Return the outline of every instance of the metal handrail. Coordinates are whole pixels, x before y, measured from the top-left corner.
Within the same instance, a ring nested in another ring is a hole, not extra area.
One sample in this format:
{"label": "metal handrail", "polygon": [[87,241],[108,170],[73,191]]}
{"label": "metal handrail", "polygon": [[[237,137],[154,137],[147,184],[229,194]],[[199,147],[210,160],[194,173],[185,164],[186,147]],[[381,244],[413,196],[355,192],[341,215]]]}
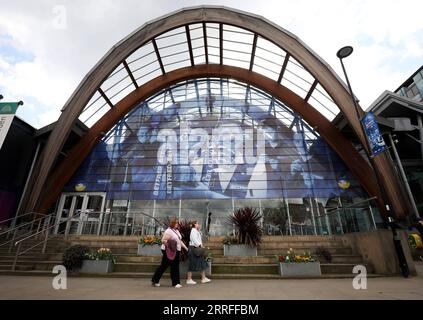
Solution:
{"label": "metal handrail", "polygon": [[336,209],[334,209],[321,215],[315,216],[318,217],[324,217],[324,216],[333,214],[341,210],[355,207],[356,206],[359,204],[372,201],[373,200],[378,198],[375,196],[370,198],[369,198],[350,205],[340,207],[336,207]]}
{"label": "metal handrail", "polygon": [[[45,252],[49,234],[48,230],[62,223],[69,221],[75,217],[73,215],[72,217],[68,217],[65,221],[57,221],[53,224],[31,235],[19,240],[15,242],[14,246],[16,247],[17,245],[17,248],[12,266],[12,271],[14,271],[16,267],[17,261],[19,256],[38,246],[43,243],[45,243],[41,252],[44,254]],[[44,240],[38,243],[22,252],[20,252],[20,249],[23,242],[32,238],[35,236],[37,236],[45,231],[46,236]]]}
{"label": "metal handrail", "polygon": [[36,229],[36,231],[40,230],[41,225],[43,218],[45,222],[47,220],[45,219],[50,219],[54,213],[48,215],[46,215],[37,219],[32,220],[32,221],[21,224],[12,229],[7,232],[0,233],[0,235],[7,233],[8,234],[12,231],[14,230],[12,238],[9,240],[7,240],[0,244],[0,247],[10,244],[8,252],[10,253],[12,250],[14,241],[16,240],[18,230],[24,226],[31,224],[30,230],[24,234],[17,237],[20,237],[25,236],[33,233],[33,227],[34,223],[38,221],[38,225]]}
{"label": "metal handrail", "polygon": [[[16,230],[21,228],[22,227],[30,224],[34,224],[34,222],[44,219],[56,213],[50,213],[52,214],[44,215],[38,218],[31,221],[27,221],[20,224],[10,229],[6,230],[2,232],[0,232],[0,236],[5,235],[3,234],[8,234],[13,231],[17,231]],[[36,212],[35,212],[31,212],[31,214],[41,214]]]}
{"label": "metal handrail", "polygon": [[0,221],[0,225],[7,221],[20,218],[30,214],[36,213],[38,212],[29,212],[27,213],[26,213],[22,215],[13,217],[8,219],[2,220]]}
{"label": "metal handrail", "polygon": [[[40,245],[40,244],[44,244],[41,253],[45,253],[47,242],[50,234],[49,231],[51,228],[55,228],[59,225],[63,223],[67,223],[73,219],[75,219],[75,216],[70,216],[63,220],[57,219],[55,223],[37,232],[15,242],[14,246],[17,248],[12,266],[12,271],[14,271],[16,267],[17,261],[19,256]],[[20,251],[21,246],[23,242],[28,240],[45,232],[45,238],[40,242],[29,248],[25,249],[25,251],[21,252]],[[149,217],[155,220],[159,225],[165,225],[154,217],[141,211],[137,212],[130,212],[144,215]],[[105,213],[105,212],[93,211],[88,211],[88,213]],[[108,213],[113,213],[128,214],[127,212],[107,212]],[[86,211],[81,211],[83,212],[79,212],[79,216],[80,218],[82,213],[87,213]],[[65,237],[67,237],[67,231],[65,228]],[[54,213],[48,215],[50,219]],[[58,234],[54,234],[55,237]]]}
{"label": "metal handrail", "polygon": [[80,213],[101,214],[123,214],[127,215],[134,214],[140,214],[148,217],[151,218],[158,223],[158,224],[163,225],[163,222],[162,222],[153,216],[142,211],[132,211],[128,212],[122,211],[85,211]]}

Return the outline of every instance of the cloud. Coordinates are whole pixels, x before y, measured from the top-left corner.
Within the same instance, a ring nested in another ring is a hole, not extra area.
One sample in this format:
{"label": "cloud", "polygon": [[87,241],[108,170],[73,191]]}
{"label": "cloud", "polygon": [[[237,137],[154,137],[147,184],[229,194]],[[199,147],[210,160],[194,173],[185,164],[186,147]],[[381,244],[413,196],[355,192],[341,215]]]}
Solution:
{"label": "cloud", "polygon": [[[147,4],[143,1],[128,0],[124,1],[62,0],[21,1],[2,1],[0,15],[0,88],[5,98],[16,98],[33,103],[42,118],[30,117],[24,119],[37,126],[48,124],[63,106],[84,76],[113,45],[137,28],[150,20],[184,7],[207,4],[207,1],[157,0]],[[421,17],[423,2],[415,0],[403,0],[400,5],[395,0],[379,1],[353,0],[289,1],[271,0],[259,2],[250,0],[216,1],[213,4],[227,6],[261,15],[298,36],[327,62],[343,78],[339,62],[335,55],[337,50],[344,45],[353,45],[354,54],[345,61],[354,90],[365,108],[385,89],[393,90],[421,65],[423,54],[423,21]],[[11,52],[16,52],[16,59],[9,59]],[[63,28],[57,26],[60,21],[66,21]],[[60,19],[64,11],[65,19]]]}

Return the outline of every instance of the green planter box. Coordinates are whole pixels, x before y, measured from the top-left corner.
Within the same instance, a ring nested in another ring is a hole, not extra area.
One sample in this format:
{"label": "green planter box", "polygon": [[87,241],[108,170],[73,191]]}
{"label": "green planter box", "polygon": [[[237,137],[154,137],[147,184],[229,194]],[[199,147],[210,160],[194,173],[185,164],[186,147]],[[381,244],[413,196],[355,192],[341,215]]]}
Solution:
{"label": "green planter box", "polygon": [[230,245],[224,244],[224,256],[257,256],[257,247],[253,247],[246,245],[238,245],[240,244],[234,245]]}
{"label": "green planter box", "polygon": [[161,256],[162,254],[160,247],[160,245],[156,244],[150,244],[146,245],[138,244],[138,249],[137,254],[143,256]]}
{"label": "green planter box", "polygon": [[279,262],[279,272],[281,277],[317,277],[321,276],[321,271],[320,262],[299,262],[285,263]]}
{"label": "green planter box", "polygon": [[81,273],[89,273],[104,274],[109,273],[113,271],[113,261],[109,260],[83,260],[82,268],[78,271]]}

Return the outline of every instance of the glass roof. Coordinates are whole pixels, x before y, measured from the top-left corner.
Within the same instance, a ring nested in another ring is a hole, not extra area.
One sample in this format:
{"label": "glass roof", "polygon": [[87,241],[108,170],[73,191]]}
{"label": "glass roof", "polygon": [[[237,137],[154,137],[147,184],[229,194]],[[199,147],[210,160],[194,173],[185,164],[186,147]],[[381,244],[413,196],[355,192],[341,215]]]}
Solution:
{"label": "glass roof", "polygon": [[[301,118],[281,101],[255,87],[245,83],[231,79],[213,78],[200,78],[181,82],[159,92],[140,104],[147,103],[151,111],[158,112],[165,109],[174,107],[178,103],[178,117],[180,121],[189,120],[192,118],[198,118],[198,115],[208,116],[208,100],[213,101],[214,114],[226,119],[240,120],[253,127],[261,126],[270,115],[279,121],[285,126],[295,131],[294,125]],[[134,108],[110,130],[102,140],[107,143],[113,143],[110,138],[116,127],[122,128],[122,138],[130,133],[132,124],[128,119],[132,117],[134,112],[138,112],[138,108]],[[303,130],[306,141],[311,143],[319,137],[318,133],[310,127],[304,124]],[[246,110],[246,105],[251,107]]]}
{"label": "glass roof", "polygon": [[[329,95],[310,73],[303,66],[284,50],[273,43],[257,34],[241,28],[225,24],[213,23],[196,23],[177,28],[164,33],[143,45],[125,59],[110,75],[102,84],[92,97],[79,116],[80,120],[90,127],[104,115],[111,107],[138,87],[153,79],[166,73],[180,68],[204,64],[220,64],[244,68],[263,75],[283,85],[306,100],[329,120],[333,119],[340,111]],[[190,95],[202,95],[201,90],[202,82],[197,82],[199,92],[189,92]],[[217,90],[224,90],[224,86]]]}

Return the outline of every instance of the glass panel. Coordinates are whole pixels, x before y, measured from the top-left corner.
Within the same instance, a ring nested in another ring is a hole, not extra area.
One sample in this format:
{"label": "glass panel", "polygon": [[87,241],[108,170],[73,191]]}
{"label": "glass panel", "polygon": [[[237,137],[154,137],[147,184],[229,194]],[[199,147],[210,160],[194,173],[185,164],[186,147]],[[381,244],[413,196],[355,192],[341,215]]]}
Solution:
{"label": "glass panel", "polygon": [[[70,212],[73,198],[73,196],[65,196],[64,204],[63,205],[62,212],[57,214],[60,215],[61,213],[61,216],[58,216],[59,219],[64,220],[69,217]],[[62,234],[65,232],[67,223],[65,222],[63,222],[59,224],[58,231],[56,231],[60,234]]]}
{"label": "glass panel", "polygon": [[312,211],[310,200],[307,198],[287,199],[288,203],[291,220],[291,225],[292,235],[314,235],[314,229],[312,215]]}
{"label": "glass panel", "polygon": [[268,200],[263,202],[262,203],[263,225],[263,231],[265,235],[289,235],[288,211],[285,204],[283,200]]}
{"label": "glass panel", "polygon": [[226,200],[210,200],[208,207],[208,212],[212,214],[210,216],[209,235],[211,236],[226,235],[233,231],[233,226],[228,223],[228,217],[232,214],[233,210],[232,199]]}
{"label": "glass panel", "polygon": [[[332,210],[350,205],[367,197],[366,193],[338,156],[322,138],[298,115],[281,102],[250,85],[229,79],[212,78],[184,81],[141,102],[108,132],[75,174],[64,190],[71,191],[77,183],[84,183],[87,192],[106,192],[110,213],[105,215],[103,234],[143,234],[159,232],[155,220],[144,214],[149,214],[160,220],[176,217],[201,221],[206,232],[209,226],[210,235],[224,235],[230,233],[234,227],[226,221],[235,208],[250,206],[259,210],[263,216],[263,226],[267,234],[334,234],[349,230],[360,230],[369,224],[365,214],[352,209],[325,216]],[[100,197],[88,198],[88,209],[96,211],[100,205]],[[218,42],[219,31],[214,24],[207,24],[208,33]],[[318,84],[313,96],[330,100]],[[167,38],[162,38],[161,48],[165,50]],[[293,59],[290,68],[298,68]],[[305,73],[304,80],[311,81]],[[208,213],[212,221],[208,224]]]}
{"label": "glass panel", "polygon": [[81,212],[84,199],[84,196],[76,196],[76,198],[74,210],[72,217],[79,220]]}
{"label": "glass panel", "polygon": [[69,214],[71,207],[73,196],[65,196],[64,204],[63,207],[61,215],[61,219],[66,218],[70,215]]}
{"label": "glass panel", "polygon": [[86,211],[89,215],[89,218],[99,218],[102,210],[102,205],[104,197],[100,195],[89,195],[88,198]]}

